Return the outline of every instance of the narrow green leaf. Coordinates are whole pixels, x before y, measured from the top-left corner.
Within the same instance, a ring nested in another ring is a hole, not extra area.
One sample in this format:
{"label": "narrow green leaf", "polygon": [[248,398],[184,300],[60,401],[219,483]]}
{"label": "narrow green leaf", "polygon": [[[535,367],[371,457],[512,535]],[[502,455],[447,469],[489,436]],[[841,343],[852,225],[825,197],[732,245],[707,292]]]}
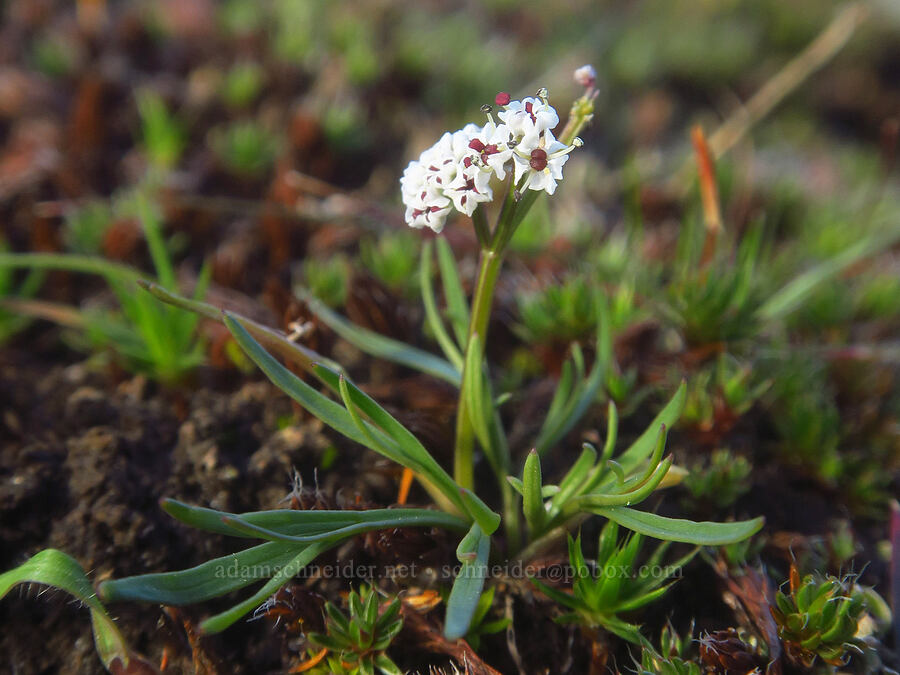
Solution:
{"label": "narrow green leaf", "polygon": [[[426,464],[419,464],[418,457],[411,457],[402,451],[387,437],[375,427],[362,426],[367,433],[361,431],[355,419],[348,410],[319,393],[283,366],[259,345],[242,325],[226,313],[223,320],[238,343],[250,357],[277,386],[326,424],[350,439],[381,454],[398,463],[437,481],[435,486],[452,504],[460,505],[459,498],[455,491],[455,483],[423,449]],[[377,413],[377,405],[369,406],[368,401],[375,403],[363,395],[357,397],[355,387],[350,387],[351,397],[367,406],[363,411],[367,414]],[[313,370],[323,377],[329,370],[318,364]],[[396,438],[404,428],[395,421],[396,426],[391,426]],[[332,372],[331,376],[340,377]]]}
{"label": "narrow green leaf", "polygon": [[551,599],[565,607],[576,610],[590,611],[590,608],[578,598],[569,593],[563,592],[547,585],[538,579],[532,577],[531,581],[541,592]]}
{"label": "narrow green leaf", "polygon": [[433,485],[442,491],[445,497],[458,507],[461,506],[456,490],[456,484],[415,436],[376,402],[345,377],[342,386],[341,375],[320,364],[313,364],[313,370],[322,381],[330,385],[336,382],[338,390],[344,400],[349,412],[351,408],[356,407],[379,427],[389,439],[393,441],[406,458],[408,465],[426,478]]}
{"label": "narrow green leaf", "polygon": [[640,437],[624,452],[617,458],[627,474],[631,472],[653,452],[658,439],[660,426],[664,425],[671,429],[680,417],[686,400],[686,382],[682,381],[678,389],[672,398],[654,419]]}
{"label": "narrow green leaf", "polygon": [[796,277],[767,300],[758,310],[758,314],[765,322],[783,318],[800,306],[819,284],[839,274],[845,269],[862,259],[879,251],[886,250],[900,238],[900,228],[892,231],[882,232],[862,238],[833,257],[822,262]]}
{"label": "narrow green leaf", "polygon": [[523,510],[527,523],[532,534],[539,532],[543,525],[546,518],[546,513],[542,496],[542,476],[539,456],[536,450],[532,448],[526,459],[523,471]]}
{"label": "narrow green leaf", "polygon": [[180,571],[140,575],[101,582],[99,589],[100,597],[106,602],[125,601],[136,601],[181,606],[205,601],[245,587],[259,580],[270,577],[296,557],[297,553],[312,546],[278,542],[268,542],[239,552],[207,561],[192,568]]}
{"label": "narrow green leaf", "polygon": [[461,385],[461,374],[451,363],[432,354],[395,340],[383,336],[373,331],[354,325],[330,309],[303,289],[299,289],[298,293],[308,305],[313,313],[336,333],[365,353],[403,365],[446,381],[458,387]]}
{"label": "narrow green leaf", "polygon": [[581,510],[591,511],[597,507],[620,506],[630,506],[638,504],[649,496],[659,486],[671,467],[673,460],[671,456],[658,465],[653,473],[645,483],[630,490],[612,494],[596,493],[587,493],[578,498],[576,503]]}
{"label": "narrow green leaf", "polygon": [[[357,428],[350,415],[343,407],[322,395],[284,367],[260,345],[242,325],[226,312],[223,321],[238,343],[248,355],[269,378],[277,386],[323,422],[345,436],[369,448],[369,440]],[[371,448],[379,452],[381,449]]]}
{"label": "narrow green leaf", "polygon": [[467,533],[459,543],[456,550],[457,559],[461,562],[472,560],[476,558],[482,535],[482,531],[477,523],[473,523]]}
{"label": "narrow green leaf", "polygon": [[399,527],[449,527],[453,529],[460,529],[468,525],[465,521],[447,513],[422,509],[414,515],[405,517],[391,514],[391,510],[381,509],[385,516],[382,520],[367,520],[313,534],[294,535],[266,528],[249,522],[237,516],[225,516],[221,519],[225,525],[245,535],[279,542],[309,543],[347,537],[375,530]]}
{"label": "narrow green leaf", "polygon": [[575,381],[562,409],[554,413],[552,420],[549,414],[542,427],[535,445],[538,453],[542,455],[568,433],[578,422],[596,398],[607,372],[609,361],[604,359],[602,345],[603,333],[601,329],[597,343],[594,363],[587,379],[583,377],[584,369],[583,358],[580,348],[576,343],[572,351]]}
{"label": "narrow green leaf", "polygon": [[[204,620],[200,625],[200,629],[207,634],[212,634],[220,632],[259,606],[297,574],[308,564],[322,553],[339,544],[340,540],[339,541],[319,542],[310,545],[298,553],[282,567],[278,568],[272,577],[255,594],[227,610]],[[297,551],[296,544],[292,550]]]}
{"label": "narrow green leaf", "polygon": [[[543,423],[542,428],[553,428],[559,426],[562,421],[559,416],[564,410],[573,393],[573,389],[575,385],[574,374],[574,367],[570,359],[566,359],[563,363],[560,374],[560,378]],[[540,433],[539,438],[544,434]]]}
{"label": "narrow green leaf", "polygon": [[458,488],[461,497],[466,510],[473,519],[479,526],[484,534],[489,537],[498,528],[501,521],[500,515],[493,511],[478,497],[471,491],[465,488]]}
{"label": "narrow green leaf", "polygon": [[468,335],[468,328],[470,321],[470,311],[460,279],[455,259],[451,248],[445,237],[437,237],[437,253],[439,266],[449,318],[455,334],[460,350],[465,348]]}
{"label": "narrow green leaf", "polygon": [[456,640],[463,637],[468,631],[472,617],[478,604],[488,571],[487,564],[490,548],[490,537],[479,530],[476,535],[477,539],[475,547],[476,556],[474,560],[463,562],[460,570],[454,582],[448,599],[445,620],[444,637],[449,640]]}
{"label": "narrow green leaf", "polygon": [[375,657],[374,664],[384,675],[403,675],[403,671],[385,654],[382,652]]}
{"label": "narrow green leaf", "polygon": [[632,531],[659,539],[705,546],[725,545],[741,541],[753,535],[762,528],[764,521],[762,517],[746,521],[728,522],[698,522],[682,519],[669,518],[621,506],[590,509],[593,513],[607,518]]}
{"label": "narrow green leaf", "polygon": [[493,456],[489,421],[493,415],[492,401],[484,373],[483,366],[483,354],[480,338],[477,334],[472,334],[466,353],[463,382],[463,395],[466,401],[469,418],[478,440],[486,454]]}
{"label": "narrow green leaf", "polygon": [[[342,370],[339,365],[301,344],[293,342],[279,331],[267,327],[239,314],[229,311],[229,315],[249,332],[253,338],[262,344],[267,350],[313,374],[311,368],[314,363],[324,364],[336,371]],[[189,299],[169,291],[154,283],[140,280],[137,283],[158,299],[180,308],[189,310],[207,318],[224,322],[223,310],[210,304],[193,299]]]}
{"label": "narrow green leaf", "polygon": [[9,253],[0,251],[0,268],[58,269],[81,273],[102,275],[111,278],[129,281],[136,281],[141,278],[142,274],[133,268],[98,257],[70,254],[34,253]]}
{"label": "narrow green leaf", "polygon": [[142,660],[133,654],[113,621],[98,598],[81,565],[71,557],[64,553],[55,549],[46,549],[36,554],[21,565],[0,575],[0,598],[4,597],[14,585],[34,583],[56,587],[70,594],[86,605],[90,610],[95,646],[99,657],[105,668],[111,672],[126,672],[132,660],[136,661],[135,669]]}
{"label": "narrow green leaf", "polygon": [[459,348],[447,332],[437,307],[432,280],[432,242],[426,241],[423,247],[420,265],[420,284],[426,320],[436,340],[450,363],[460,372],[463,368],[463,358]]}
{"label": "narrow green leaf", "polygon": [[469,526],[469,522],[446,512],[428,509],[407,508],[389,509],[373,509],[361,511],[343,510],[299,510],[287,509],[251,512],[242,514],[229,513],[207,508],[188,505],[171,499],[162,500],[162,508],[171,516],[184,523],[201,530],[233,536],[259,538],[258,534],[251,534],[242,529],[238,530],[225,523],[222,519],[236,519],[277,533],[289,535],[317,535],[356,525],[380,522],[403,522],[411,526],[435,526],[449,529],[466,530]]}
{"label": "narrow green leaf", "polygon": [[557,512],[571,497],[579,492],[579,488],[585,483],[596,460],[597,454],[595,449],[589,443],[585,443],[578,459],[560,483],[558,492],[551,502],[551,513]]}
{"label": "narrow green leaf", "polygon": [[153,207],[144,191],[138,190],[135,199],[138,216],[157,276],[162,286],[174,290],[176,286],[174,269],[169,251],[167,250],[161,224]]}

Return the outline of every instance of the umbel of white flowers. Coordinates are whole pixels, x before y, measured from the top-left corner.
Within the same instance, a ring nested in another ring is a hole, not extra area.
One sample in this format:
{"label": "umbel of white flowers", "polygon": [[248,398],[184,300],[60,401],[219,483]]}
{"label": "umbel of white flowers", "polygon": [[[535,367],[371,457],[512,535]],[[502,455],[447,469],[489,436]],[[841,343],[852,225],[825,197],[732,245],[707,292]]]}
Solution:
{"label": "umbel of white flowers", "polygon": [[407,166],[400,181],[406,221],[413,228],[429,227],[437,233],[442,230],[451,208],[470,216],[479,204],[494,199],[490,182],[493,175],[503,181],[510,170],[517,190],[543,190],[553,195],[570,152],[583,143],[578,138],[569,147],[555,139],[552,131],[559,123],[558,113],[548,102],[546,89],[541,89],[535,97],[512,101],[508,93],[496,95],[499,123],[493,118],[491,106],[483,106],[489,120],[483,127],[471,123],[453,133],[447,132],[433,145]]}

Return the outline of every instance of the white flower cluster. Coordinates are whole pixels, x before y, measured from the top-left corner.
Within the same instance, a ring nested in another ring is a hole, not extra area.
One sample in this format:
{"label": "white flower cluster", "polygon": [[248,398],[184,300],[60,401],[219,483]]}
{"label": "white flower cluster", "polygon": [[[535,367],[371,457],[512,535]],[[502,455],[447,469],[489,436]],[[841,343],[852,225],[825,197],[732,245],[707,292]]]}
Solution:
{"label": "white flower cluster", "polygon": [[500,107],[498,124],[492,117],[490,107],[485,106],[489,121],[482,127],[470,123],[455,133],[446,132],[436,144],[424,151],[418,159],[409,163],[400,181],[407,224],[415,228],[429,227],[437,233],[442,230],[451,208],[471,216],[478,204],[493,200],[493,194],[490,182],[493,175],[503,181],[511,167],[516,189],[544,190],[553,195],[570,151],[582,142],[578,138],[573,146],[567,146],[555,139],[552,131],[559,123],[558,113],[547,101],[546,90],[541,90],[536,98],[513,100],[505,93],[498,94],[494,101]]}

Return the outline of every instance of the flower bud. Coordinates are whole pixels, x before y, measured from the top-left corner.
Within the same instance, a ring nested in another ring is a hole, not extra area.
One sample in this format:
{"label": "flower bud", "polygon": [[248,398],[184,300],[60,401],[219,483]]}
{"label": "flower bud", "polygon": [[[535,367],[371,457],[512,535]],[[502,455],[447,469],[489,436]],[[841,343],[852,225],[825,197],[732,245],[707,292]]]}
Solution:
{"label": "flower bud", "polygon": [[595,86],[597,73],[593,66],[588,64],[574,70],[574,79],[578,84],[587,88]]}

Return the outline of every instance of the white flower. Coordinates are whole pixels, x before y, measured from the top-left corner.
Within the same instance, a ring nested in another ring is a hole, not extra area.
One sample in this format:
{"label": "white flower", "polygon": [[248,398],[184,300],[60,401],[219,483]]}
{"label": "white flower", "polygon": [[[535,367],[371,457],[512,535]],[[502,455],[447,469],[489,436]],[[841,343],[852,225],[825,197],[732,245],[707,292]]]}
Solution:
{"label": "white flower", "polygon": [[407,224],[416,228],[428,227],[437,232],[441,231],[452,208],[471,217],[480,203],[492,201],[491,178],[504,179],[512,167],[514,184],[520,189],[543,190],[553,195],[570,151],[581,143],[579,139],[569,147],[555,139],[551,130],[559,124],[558,113],[548,102],[546,90],[540,90],[538,97],[512,101],[506,93],[498,94],[494,102],[503,108],[498,114],[502,123],[497,125],[487,105],[488,123],[481,127],[471,123],[453,133],[446,132],[434,145],[423,152],[417,160],[409,163],[400,182]]}
{"label": "white flower", "polygon": [[541,136],[545,131],[550,131],[559,124],[559,118],[555,109],[545,100],[533,98],[526,98],[520,101],[514,100],[509,102],[503,110],[499,112],[498,116],[508,129],[513,139],[524,150],[529,151],[539,146]]}
{"label": "white flower", "polygon": [[555,192],[557,181],[562,180],[562,168],[569,158],[569,154],[576,145],[567,146],[556,140],[551,131],[545,131],[541,139],[540,145],[526,154],[517,147],[514,154],[515,166],[514,180],[518,186],[524,175],[528,177],[521,189],[544,190],[551,195]]}
{"label": "white flower", "polygon": [[506,172],[506,165],[512,157],[512,149],[507,145],[510,138],[510,130],[504,125],[496,125],[493,121],[489,121],[486,125],[473,134],[468,142],[469,160],[463,159],[466,164],[475,164],[493,172],[499,180],[505,180]]}
{"label": "white flower", "polygon": [[450,210],[451,201],[446,194],[447,188],[456,177],[459,161],[455,155],[454,147],[461,153],[465,146],[460,146],[460,141],[448,132],[443,135],[435,145],[423,151],[418,160],[410,162],[401,179],[401,189],[403,201],[406,207],[405,219],[410,226],[416,228],[428,227],[438,233],[442,230]]}

